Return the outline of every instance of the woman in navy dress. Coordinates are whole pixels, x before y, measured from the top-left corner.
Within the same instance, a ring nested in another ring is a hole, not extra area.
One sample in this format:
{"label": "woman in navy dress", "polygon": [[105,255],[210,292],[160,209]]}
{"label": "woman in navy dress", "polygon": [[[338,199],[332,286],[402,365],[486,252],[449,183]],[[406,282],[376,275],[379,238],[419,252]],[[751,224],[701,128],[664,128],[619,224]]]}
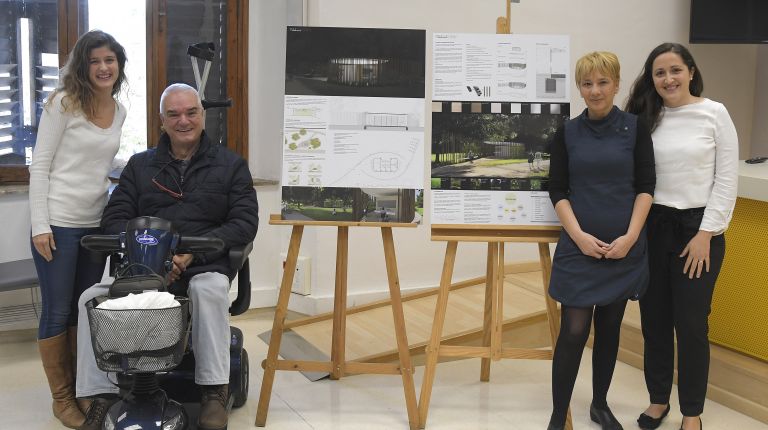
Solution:
{"label": "woman in navy dress", "polygon": [[580,58],[576,64],[575,79],[587,107],[579,116],[569,121],[558,130],[552,143],[550,173],[550,197],[563,228],[554,257],[549,294],[561,304],[561,327],[554,352],[552,377],[553,409],[548,429],[563,429],[582,354],[594,318],[595,331],[592,360],[593,370],[593,394],[589,417],[604,429],[623,429],[607,405],[607,395],[616,362],[621,322],[628,299],[637,299],[647,287],[649,277],[644,226],[651,205],[655,182],[653,149],[649,129],[633,115],[620,111],[612,102],[619,88],[620,66],[615,54],[608,52],[593,52]]}

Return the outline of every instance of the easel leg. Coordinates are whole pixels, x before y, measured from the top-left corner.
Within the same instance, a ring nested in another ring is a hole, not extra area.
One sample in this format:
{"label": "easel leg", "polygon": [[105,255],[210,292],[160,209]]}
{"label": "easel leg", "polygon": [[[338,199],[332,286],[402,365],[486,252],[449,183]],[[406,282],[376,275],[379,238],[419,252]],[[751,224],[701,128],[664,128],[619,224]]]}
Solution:
{"label": "easel leg", "polygon": [[419,401],[419,428],[425,427],[431,393],[435,375],[436,367],[439,356],[440,343],[447,307],[453,269],[454,269],[457,246],[457,241],[448,241],[446,248],[446,252],[439,290],[435,309],[435,313],[430,340],[426,350],[426,356],[425,371],[423,379]]}
{"label": "easel leg", "polygon": [[334,306],[331,359],[333,370],[330,375],[330,379],[337,380],[344,376],[345,371],[344,367],[345,363],[345,339],[346,317],[348,250],[348,241],[349,227],[345,226],[339,226],[337,236],[336,276],[335,281]]}
{"label": "easel leg", "polygon": [[[483,346],[490,348],[491,344],[491,336],[492,328],[491,324],[492,304],[492,286],[495,279],[494,272],[497,248],[495,242],[488,242],[486,280],[484,308],[483,331]],[[484,382],[488,382],[490,378],[490,366],[491,362],[490,358],[481,358],[481,369],[480,380]]]}
{"label": "easel leg", "polygon": [[501,359],[502,346],[503,316],[503,293],[504,271],[504,242],[499,242],[495,244],[497,247],[496,267],[494,272],[493,291],[492,299],[493,303],[491,327],[492,327],[491,346],[491,360],[496,361]]}
{"label": "easel leg", "polygon": [[267,357],[263,363],[264,371],[261,387],[255,425],[261,428],[265,425],[269,406],[283,330],[292,286],[304,227],[299,224],[293,227],[279,293],[271,334]]}
{"label": "easel leg", "polygon": [[417,430],[419,423],[419,417],[413,375],[413,371],[409,349],[403,310],[393,237],[391,227],[381,227],[382,233],[386,267],[390,293],[391,305],[394,321],[394,325],[400,365],[400,370],[402,377],[410,430]]}
{"label": "easel leg", "polygon": [[[539,243],[539,253],[543,284],[545,301],[548,319],[552,350],[553,354],[560,328],[560,315],[555,301],[548,295],[548,288],[550,281],[550,277],[552,266],[549,245],[548,243]],[[570,407],[567,414],[565,430],[573,430]]]}

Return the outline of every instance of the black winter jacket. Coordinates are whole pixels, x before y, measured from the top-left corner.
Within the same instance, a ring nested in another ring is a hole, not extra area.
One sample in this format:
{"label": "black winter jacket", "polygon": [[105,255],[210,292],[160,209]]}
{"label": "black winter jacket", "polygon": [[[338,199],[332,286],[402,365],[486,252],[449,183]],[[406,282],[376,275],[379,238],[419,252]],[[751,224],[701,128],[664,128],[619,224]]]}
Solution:
{"label": "black winter jacket", "polygon": [[[203,131],[198,149],[191,159],[185,173],[181,174],[180,161],[172,158],[169,151],[170,141],[167,134],[163,133],[157,147],[132,156],[123,171],[102,216],[101,226],[106,234],[116,234],[124,231],[128,221],[138,216],[153,216],[170,220],[180,234],[191,236],[210,236],[222,239],[228,247],[224,251],[198,255],[184,273],[183,280],[187,280],[193,275],[205,272],[220,272],[231,279],[235,276],[228,264],[228,248],[250,242],[254,239],[258,226],[258,201],[246,161],[226,148],[212,143]],[[153,177],[161,185],[174,192],[183,194],[179,200],[152,182]]]}

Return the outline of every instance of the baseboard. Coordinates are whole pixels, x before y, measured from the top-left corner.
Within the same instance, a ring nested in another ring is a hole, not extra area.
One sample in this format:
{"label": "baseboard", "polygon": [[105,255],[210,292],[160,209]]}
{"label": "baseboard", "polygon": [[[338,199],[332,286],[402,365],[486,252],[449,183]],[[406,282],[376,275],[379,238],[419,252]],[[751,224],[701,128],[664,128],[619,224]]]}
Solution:
{"label": "baseboard", "polygon": [[[289,310],[311,316],[332,312],[334,304],[334,298],[333,294],[325,295],[303,295],[292,293],[288,305]],[[348,292],[347,299],[347,307],[349,308],[390,298],[388,285],[384,284],[379,289],[359,292]],[[272,307],[276,305],[279,286],[256,287],[252,288],[252,298],[250,308]],[[518,273],[538,271],[540,266],[538,261],[526,261],[505,264],[505,273]],[[401,296],[438,288],[434,285],[425,285],[412,287],[401,287]],[[474,281],[478,283],[484,282],[483,278],[473,278],[465,280],[459,280],[453,279],[452,281],[459,284]]]}
{"label": "baseboard", "polygon": [[[315,295],[303,295],[292,293],[288,305],[288,309],[299,313],[312,316],[332,312],[334,304],[334,295],[325,295],[321,296]],[[347,298],[347,307],[350,308],[390,298],[389,289],[382,291],[382,290],[348,293]],[[402,296],[434,288],[435,287],[422,287],[400,288]],[[275,298],[269,306],[274,306],[276,302],[276,292]]]}
{"label": "baseboard", "polygon": [[[274,308],[275,304],[277,301],[278,291],[274,286],[262,287],[251,287],[251,297],[249,309],[270,308]],[[230,291],[230,300],[234,300],[237,294],[237,291]]]}

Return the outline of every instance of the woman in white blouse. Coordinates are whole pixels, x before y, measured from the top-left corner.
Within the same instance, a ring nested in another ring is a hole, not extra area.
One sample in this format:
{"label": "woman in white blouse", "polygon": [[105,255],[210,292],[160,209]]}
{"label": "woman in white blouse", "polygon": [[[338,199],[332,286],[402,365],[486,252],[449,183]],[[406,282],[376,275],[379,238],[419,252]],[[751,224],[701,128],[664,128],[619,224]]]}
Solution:
{"label": "woman in white blouse", "polygon": [[80,36],[62,72],[60,86],[50,95],[42,113],[30,170],[31,244],[42,296],[42,310],[39,324],[38,347],[53,399],[53,413],[66,427],[77,428],[85,422],[83,412],[75,401],[73,364],[76,345],[77,303],[81,292],[101,280],[106,258],[79,247],[81,236],[97,233],[103,209],[106,204],[109,184],[108,175],[120,144],[121,129],[126,116],[126,108],[115,99],[124,85],[126,55],[122,46],[109,34],[96,30]]}
{"label": "woman in white blouse", "polygon": [[724,232],[728,226],[736,200],[738,149],[738,141],[734,125],[725,107],[720,103],[701,97],[703,86],[702,75],[689,51],[678,43],[664,43],[655,48],[647,58],[642,72],[633,85],[626,108],[628,112],[635,113],[651,125],[657,176],[654,201],[648,220],[650,283],[648,291],[640,301],[643,334],[645,343],[644,372],[651,403],[637,420],[642,429],[656,429],[668,413],[674,366],[674,338],[676,334],[678,351],[678,394],[682,419],[681,429],[700,429],[709,371],[708,317],[714,288],[725,253]]}

